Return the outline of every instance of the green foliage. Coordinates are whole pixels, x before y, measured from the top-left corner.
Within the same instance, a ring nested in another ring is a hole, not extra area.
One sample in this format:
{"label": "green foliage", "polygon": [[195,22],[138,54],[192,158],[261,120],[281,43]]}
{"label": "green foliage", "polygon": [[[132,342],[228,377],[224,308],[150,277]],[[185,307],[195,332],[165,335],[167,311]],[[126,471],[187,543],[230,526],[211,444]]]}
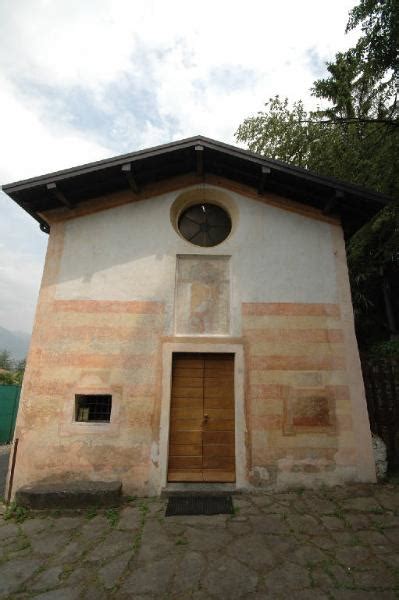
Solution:
{"label": "green foliage", "polygon": [[336,107],[310,112],[306,111],[301,100],[290,105],[289,99],[276,96],[265,103],[265,110],[244,120],[237,130],[235,139],[248,145],[249,149],[260,154],[317,172],[321,175],[332,176],[399,198],[399,128],[393,129],[381,122],[356,122],[346,123],[325,121],[326,114],[333,116],[331,111],[336,110],[341,116],[345,102],[350,113],[371,115],[380,101],[382,92],[374,99],[367,98],[368,114],[359,97],[351,107],[344,97],[344,92],[340,89],[342,97],[336,98]]}
{"label": "green foliage", "polygon": [[14,361],[11,356],[11,353],[5,349],[0,352],[0,385],[22,385],[23,378],[26,364],[26,360]]}
{"label": "green foliage", "polygon": [[363,34],[356,45],[355,49],[375,72],[382,76],[387,70],[392,70],[394,77],[398,75],[399,69],[399,5],[398,0],[361,0],[350,12],[346,32],[351,31],[360,25]]}
{"label": "green foliage", "polygon": [[377,358],[399,358],[399,340],[388,340],[390,341],[385,341],[375,345],[370,349],[369,356]]}
{"label": "green foliage", "polygon": [[0,372],[0,385],[14,385],[16,384],[15,375],[14,373],[7,371],[5,372]]}
{"label": "green foliage", "polygon": [[5,349],[4,349],[0,351],[0,369],[10,370],[12,367],[12,359],[11,355],[9,351]]}
{"label": "green foliage", "polygon": [[25,508],[16,504],[16,501],[9,504],[6,510],[4,517],[5,520],[12,520],[17,523],[21,523],[26,520],[29,516],[29,511]]}
{"label": "green foliage", "polygon": [[120,509],[115,508],[111,508],[107,510],[106,509],[105,515],[107,519],[112,527],[115,527],[119,520],[120,515],[119,510]]}
{"label": "green foliage", "polygon": [[384,300],[382,289],[384,285],[389,287],[392,306],[394,313],[399,314],[399,202],[394,202],[378,213],[373,219],[354,234],[347,245],[347,256],[359,343],[363,346],[374,345],[390,335],[391,331],[386,320]]}

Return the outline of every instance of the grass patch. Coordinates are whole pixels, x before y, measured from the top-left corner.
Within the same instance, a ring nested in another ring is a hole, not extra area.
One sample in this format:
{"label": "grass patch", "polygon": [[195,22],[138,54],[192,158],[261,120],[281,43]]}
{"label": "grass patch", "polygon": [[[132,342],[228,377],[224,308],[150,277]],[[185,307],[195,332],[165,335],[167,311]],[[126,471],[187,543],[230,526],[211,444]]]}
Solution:
{"label": "grass patch", "polygon": [[97,507],[90,507],[86,512],[86,518],[90,520],[97,516],[98,512],[98,511]]}
{"label": "grass patch", "polygon": [[119,520],[120,515],[119,511],[120,510],[115,508],[111,508],[107,510],[106,509],[105,515],[111,526],[111,527],[115,527]]}
{"label": "grass patch", "polygon": [[176,540],[175,545],[179,546],[183,545],[187,545],[188,544],[188,540],[186,538],[182,537],[181,537]]}
{"label": "grass patch", "polygon": [[29,510],[23,507],[16,504],[16,502],[12,502],[7,508],[3,518],[6,520],[12,520],[17,523],[21,523],[25,521],[29,516]]}

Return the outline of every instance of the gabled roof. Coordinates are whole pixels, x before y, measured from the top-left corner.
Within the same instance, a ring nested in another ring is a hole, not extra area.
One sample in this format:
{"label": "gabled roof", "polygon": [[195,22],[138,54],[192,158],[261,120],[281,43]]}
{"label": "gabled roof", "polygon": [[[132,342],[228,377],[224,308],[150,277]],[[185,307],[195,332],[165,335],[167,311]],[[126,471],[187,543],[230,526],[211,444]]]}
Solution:
{"label": "gabled roof", "polygon": [[307,170],[279,161],[265,158],[258,154],[224,143],[201,136],[189,138],[150,148],[4,185],[2,190],[39,222],[42,230],[48,232],[49,226],[42,215],[49,210],[64,206],[73,207],[90,198],[130,188],[137,192],[148,184],[189,173],[210,174],[224,177],[254,188],[261,194],[271,192],[322,210],[326,213],[340,214],[348,231],[358,228],[392,200],[388,196],[330,177],[323,177]]}

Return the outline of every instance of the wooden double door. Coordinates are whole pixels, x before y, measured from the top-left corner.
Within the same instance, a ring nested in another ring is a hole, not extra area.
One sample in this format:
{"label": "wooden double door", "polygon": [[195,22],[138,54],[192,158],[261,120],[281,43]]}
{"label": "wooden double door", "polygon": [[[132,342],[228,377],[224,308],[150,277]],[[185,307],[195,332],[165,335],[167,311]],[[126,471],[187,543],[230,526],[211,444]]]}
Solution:
{"label": "wooden double door", "polygon": [[196,354],[178,353],[173,355],[168,472],[168,482],[235,482],[235,429],[234,406],[234,354]]}

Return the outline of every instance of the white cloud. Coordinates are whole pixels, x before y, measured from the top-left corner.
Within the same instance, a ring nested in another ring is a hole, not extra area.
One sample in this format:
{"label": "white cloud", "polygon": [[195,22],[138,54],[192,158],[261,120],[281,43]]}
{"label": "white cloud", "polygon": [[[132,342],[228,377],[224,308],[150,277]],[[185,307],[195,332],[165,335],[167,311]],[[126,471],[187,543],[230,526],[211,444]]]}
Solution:
{"label": "white cloud", "polygon": [[[244,4],[236,0],[203,0],[200,5],[179,0],[149,0],[145,1],[119,0],[18,0],[10,7],[4,2],[0,8],[0,129],[2,153],[0,168],[0,181],[7,182],[200,133],[234,144],[234,132],[245,117],[259,110],[270,96],[278,94],[310,101],[309,89],[324,60],[332,59],[335,52],[352,44],[355,34],[345,36],[344,29],[353,0],[282,0],[278,2],[251,0]],[[2,195],[0,201],[4,206],[0,228],[0,325],[19,322],[19,313],[28,330],[31,322],[33,300],[38,286],[45,245],[35,223]],[[11,305],[10,298],[22,293],[31,309]]]}

